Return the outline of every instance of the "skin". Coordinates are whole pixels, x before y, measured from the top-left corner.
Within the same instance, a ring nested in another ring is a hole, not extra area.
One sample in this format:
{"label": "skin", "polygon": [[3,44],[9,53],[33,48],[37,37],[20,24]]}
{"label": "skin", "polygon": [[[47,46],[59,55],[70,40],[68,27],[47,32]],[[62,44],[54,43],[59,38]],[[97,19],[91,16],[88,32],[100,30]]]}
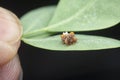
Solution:
{"label": "skin", "polygon": [[22,34],[22,27],[18,18],[11,12],[5,9],[0,7],[0,80],[20,80],[22,72],[21,66],[19,60],[19,58],[17,54],[18,48],[19,50],[21,36]]}

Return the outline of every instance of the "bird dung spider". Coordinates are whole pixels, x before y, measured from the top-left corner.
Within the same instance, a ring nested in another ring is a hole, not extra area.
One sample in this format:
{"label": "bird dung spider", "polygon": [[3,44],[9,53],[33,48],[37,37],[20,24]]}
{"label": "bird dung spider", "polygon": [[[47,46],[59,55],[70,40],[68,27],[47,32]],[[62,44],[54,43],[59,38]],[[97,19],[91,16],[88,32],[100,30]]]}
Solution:
{"label": "bird dung spider", "polygon": [[61,39],[64,44],[69,45],[73,44],[77,42],[77,38],[75,37],[75,33],[73,32],[67,33],[69,32],[63,32],[62,36],[61,34]]}

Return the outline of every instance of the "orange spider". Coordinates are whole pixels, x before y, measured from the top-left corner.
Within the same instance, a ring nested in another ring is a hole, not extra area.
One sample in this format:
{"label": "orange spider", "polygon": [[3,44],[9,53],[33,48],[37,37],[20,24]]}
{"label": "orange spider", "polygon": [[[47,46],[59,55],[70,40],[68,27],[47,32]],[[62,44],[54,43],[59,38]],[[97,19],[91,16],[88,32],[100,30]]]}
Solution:
{"label": "orange spider", "polygon": [[63,32],[63,35],[62,33],[61,38],[64,44],[69,45],[70,45],[77,42],[77,38],[75,36],[74,32],[69,32],[71,33],[65,32]]}

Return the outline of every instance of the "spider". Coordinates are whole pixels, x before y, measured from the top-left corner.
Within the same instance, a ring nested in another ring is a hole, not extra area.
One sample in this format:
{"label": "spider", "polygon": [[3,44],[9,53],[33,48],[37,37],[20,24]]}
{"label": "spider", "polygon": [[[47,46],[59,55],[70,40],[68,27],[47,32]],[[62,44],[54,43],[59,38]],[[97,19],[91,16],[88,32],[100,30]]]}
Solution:
{"label": "spider", "polygon": [[70,45],[77,42],[77,38],[75,37],[75,33],[73,32],[67,33],[69,32],[63,32],[62,36],[61,34],[61,39],[64,44],[69,45]]}

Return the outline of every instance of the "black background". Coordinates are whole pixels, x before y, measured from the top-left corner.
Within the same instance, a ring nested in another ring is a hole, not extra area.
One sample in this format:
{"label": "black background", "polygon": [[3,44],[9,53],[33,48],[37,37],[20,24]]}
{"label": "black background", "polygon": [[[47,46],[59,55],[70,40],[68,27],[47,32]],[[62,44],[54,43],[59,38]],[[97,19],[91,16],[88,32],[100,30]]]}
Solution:
{"label": "black background", "polygon": [[[66,52],[48,51],[43,49],[39,49],[28,45],[22,42],[21,46],[19,50],[19,54],[21,63],[24,73],[24,80],[120,80],[120,48],[115,49],[111,49],[95,51],[84,51],[70,52]],[[48,5],[57,4],[58,2],[58,0],[1,0],[0,2],[0,6],[1,6],[10,10],[16,14],[19,18],[24,14],[29,11],[36,8]],[[120,29],[120,24],[119,24],[114,27],[107,29],[97,31],[89,32],[83,32],[83,34],[91,34],[109,37],[113,38],[118,39],[120,40],[120,33],[119,35]]]}

